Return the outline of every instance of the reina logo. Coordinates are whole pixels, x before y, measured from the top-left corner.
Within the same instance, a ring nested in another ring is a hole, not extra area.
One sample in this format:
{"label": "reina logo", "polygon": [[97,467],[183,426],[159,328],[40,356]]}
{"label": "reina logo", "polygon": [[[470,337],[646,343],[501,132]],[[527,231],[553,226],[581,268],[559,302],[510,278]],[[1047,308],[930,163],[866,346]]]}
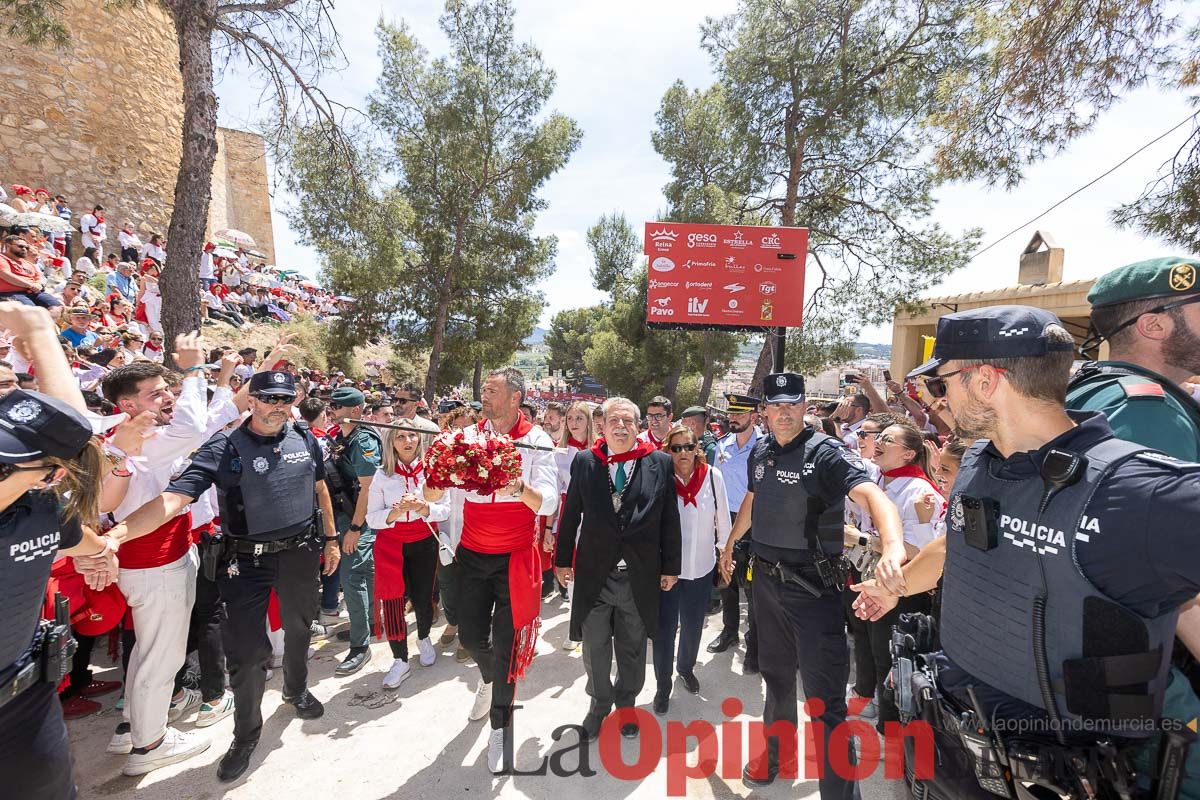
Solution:
{"label": "reina logo", "polygon": [[654,244],[656,250],[662,252],[670,251],[679,235],[670,229],[664,228],[651,232],[650,237]]}
{"label": "reina logo", "polygon": [[743,237],[742,232],[739,230],[735,232],[733,239],[725,239],[723,243],[730,247],[738,249],[745,249],[753,246],[753,242]]}
{"label": "reina logo", "polygon": [[700,315],[705,314],[709,302],[707,299],[703,300],[699,298],[693,297],[688,300],[688,314]]}
{"label": "reina logo", "polygon": [[778,234],[771,234],[762,238],[761,243],[761,247],[765,249],[781,249],[781,242]]}
{"label": "reina logo", "polygon": [[688,244],[689,248],[715,248],[717,244],[717,237],[715,234],[703,233],[688,233]]}

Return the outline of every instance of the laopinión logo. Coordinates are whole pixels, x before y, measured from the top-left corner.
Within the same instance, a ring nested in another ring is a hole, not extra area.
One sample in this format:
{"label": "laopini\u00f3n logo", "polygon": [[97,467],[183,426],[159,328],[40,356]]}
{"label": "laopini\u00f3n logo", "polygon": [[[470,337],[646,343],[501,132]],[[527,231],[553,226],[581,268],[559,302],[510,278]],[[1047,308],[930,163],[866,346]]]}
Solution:
{"label": "laopini\u00f3n logo", "polygon": [[[927,722],[916,720],[909,723],[885,722],[882,740],[872,724],[852,718],[830,729],[819,719],[826,707],[820,699],[805,700],[803,711],[810,719],[799,726],[784,720],[767,725],[759,720],[743,721],[735,719],[745,710],[740,698],[726,698],[719,706],[727,719],[716,725],[706,720],[661,722],[647,711],[637,708],[616,709],[605,718],[600,729],[597,752],[601,768],[612,777],[633,782],[645,781],[666,757],[667,796],[684,797],[689,779],[702,780],[717,775],[725,779],[738,779],[747,763],[764,763],[769,739],[779,741],[779,777],[793,780],[800,777],[800,744],[804,744],[804,779],[821,778],[828,768],[847,781],[866,781],[883,764],[885,780],[899,780],[905,777],[904,755],[906,742],[911,742],[913,755],[910,770],[917,780],[930,780],[935,774],[934,732]],[[574,745],[548,753],[534,769],[520,770],[514,765],[515,736],[505,738],[505,762],[511,766],[509,774],[526,776],[593,777],[598,774],[589,742],[584,740],[582,725],[566,724],[555,728],[550,737],[557,743],[573,730],[578,738]],[[627,722],[639,725],[637,758],[631,764],[625,761],[620,730]],[[855,698],[847,712],[852,716],[861,712],[869,700]],[[749,753],[743,755],[743,732],[749,732]],[[517,712],[522,706],[512,707],[513,731]],[[693,764],[688,755],[693,748],[697,754]]]}

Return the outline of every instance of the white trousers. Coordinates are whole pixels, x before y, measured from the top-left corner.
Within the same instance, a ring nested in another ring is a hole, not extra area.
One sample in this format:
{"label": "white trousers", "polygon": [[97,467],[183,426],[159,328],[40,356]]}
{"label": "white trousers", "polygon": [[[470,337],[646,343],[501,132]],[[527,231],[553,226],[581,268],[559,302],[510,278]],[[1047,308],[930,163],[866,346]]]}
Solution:
{"label": "white trousers", "polygon": [[118,583],[132,613],[136,642],[131,654],[126,678],[124,720],[130,723],[133,747],[147,747],[157,742],[165,733],[175,677],[185,660],[190,616],[195,597],[198,562],[197,550],[193,545],[183,557],[167,565],[142,569],[119,569]]}

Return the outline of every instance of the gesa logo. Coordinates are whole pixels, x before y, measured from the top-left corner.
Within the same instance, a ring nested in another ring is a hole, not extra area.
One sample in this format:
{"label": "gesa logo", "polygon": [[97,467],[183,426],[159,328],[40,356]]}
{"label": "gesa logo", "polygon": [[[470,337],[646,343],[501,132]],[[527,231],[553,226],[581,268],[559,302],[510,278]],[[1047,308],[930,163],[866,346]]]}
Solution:
{"label": "gesa logo", "polygon": [[717,243],[717,238],[715,234],[698,233],[688,233],[688,244],[689,248],[715,248]]}

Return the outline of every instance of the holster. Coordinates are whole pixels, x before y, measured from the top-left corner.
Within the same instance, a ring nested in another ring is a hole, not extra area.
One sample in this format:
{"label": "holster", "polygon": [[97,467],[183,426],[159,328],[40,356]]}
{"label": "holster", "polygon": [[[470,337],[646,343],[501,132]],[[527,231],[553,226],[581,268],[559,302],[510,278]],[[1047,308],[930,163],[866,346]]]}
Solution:
{"label": "holster", "polygon": [[198,546],[200,558],[200,568],[206,580],[216,581],[219,566],[226,558],[226,539],[220,531],[203,533]]}

